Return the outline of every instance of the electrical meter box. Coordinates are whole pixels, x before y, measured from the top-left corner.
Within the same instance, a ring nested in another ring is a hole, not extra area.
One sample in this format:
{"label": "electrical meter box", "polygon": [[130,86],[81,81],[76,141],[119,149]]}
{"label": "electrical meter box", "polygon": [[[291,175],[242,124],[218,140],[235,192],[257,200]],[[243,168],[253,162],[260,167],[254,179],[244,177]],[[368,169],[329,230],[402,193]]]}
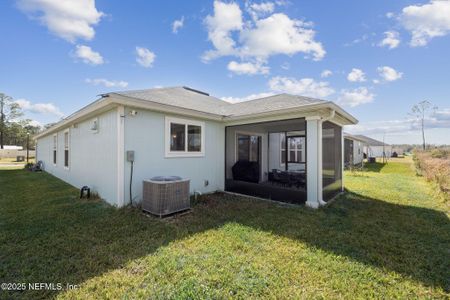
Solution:
{"label": "electrical meter box", "polygon": [[128,163],[129,162],[134,162],[135,158],[135,151],[129,150],[130,151],[126,151],[126,155]]}

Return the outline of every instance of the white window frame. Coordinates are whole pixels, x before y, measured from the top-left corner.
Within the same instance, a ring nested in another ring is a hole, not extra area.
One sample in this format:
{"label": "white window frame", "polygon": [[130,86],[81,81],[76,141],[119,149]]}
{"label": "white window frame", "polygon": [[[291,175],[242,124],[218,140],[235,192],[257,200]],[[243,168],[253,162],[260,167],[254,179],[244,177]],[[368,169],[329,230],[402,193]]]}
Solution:
{"label": "white window frame", "polygon": [[[70,134],[70,130],[69,128],[63,131],[63,139],[64,145],[63,143],[64,148],[63,153],[63,163],[65,171],[70,169],[71,162],[70,155],[71,157],[70,142],[71,138]],[[65,136],[66,132],[68,135],[67,145],[68,155],[68,164],[66,167],[65,162],[65,153],[66,149]]]}
{"label": "white window frame", "polygon": [[[282,161],[283,157],[283,150],[287,151],[287,155],[289,159],[290,153],[290,151],[295,151],[295,161],[297,161],[298,157],[298,151],[300,151],[301,153],[302,158],[304,154],[302,153],[306,150],[302,147],[302,144],[295,144],[297,145],[293,148],[291,148],[291,146],[288,142],[288,149],[284,149],[285,147],[285,143],[282,142],[282,138],[280,138],[280,166],[284,166],[287,162],[283,163]],[[289,137],[286,133],[285,135],[285,139],[287,139]],[[306,163],[306,159],[305,157],[305,162],[301,162],[301,164]],[[306,136],[305,138],[305,147],[306,145]]]}
{"label": "white window frame", "polygon": [[[165,141],[165,158],[180,157],[203,157],[205,154],[205,123],[200,121],[165,116],[165,136],[164,134]],[[171,151],[170,148],[171,134],[170,136],[171,123],[173,123],[185,125],[185,151]],[[188,151],[188,125],[200,126],[201,130],[201,151],[198,152]]]}
{"label": "white window frame", "polygon": [[[51,158],[52,160],[53,166],[57,166],[58,156],[58,134],[53,134],[53,146],[51,154]],[[54,154],[55,150],[56,151],[56,155],[55,156],[55,152]]]}

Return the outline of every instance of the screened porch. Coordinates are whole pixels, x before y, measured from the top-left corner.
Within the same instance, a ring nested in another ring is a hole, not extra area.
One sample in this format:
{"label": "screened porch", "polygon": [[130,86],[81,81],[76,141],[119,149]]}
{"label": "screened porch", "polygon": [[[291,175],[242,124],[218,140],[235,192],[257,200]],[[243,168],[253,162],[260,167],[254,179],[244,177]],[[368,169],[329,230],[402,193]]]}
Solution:
{"label": "screened porch", "polygon": [[[227,191],[296,204],[302,204],[307,201],[308,171],[308,152],[307,141],[308,137],[307,122],[304,118],[240,125],[226,127],[226,135],[225,190]],[[321,125],[321,132],[323,148],[322,157],[323,196],[325,201],[340,191],[341,181],[341,162],[339,158],[341,154],[341,128],[328,121]],[[316,169],[317,159],[313,164]]]}

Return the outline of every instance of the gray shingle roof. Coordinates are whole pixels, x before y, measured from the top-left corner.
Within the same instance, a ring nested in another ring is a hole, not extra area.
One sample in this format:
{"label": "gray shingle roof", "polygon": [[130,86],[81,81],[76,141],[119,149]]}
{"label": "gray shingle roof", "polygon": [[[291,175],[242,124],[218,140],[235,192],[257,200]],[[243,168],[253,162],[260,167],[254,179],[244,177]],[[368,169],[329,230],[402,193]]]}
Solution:
{"label": "gray shingle roof", "polygon": [[230,106],[230,103],[203,93],[194,91],[194,90],[184,87],[171,87],[167,88],[157,88],[151,89],[115,92],[112,94],[117,94],[142,100],[189,109],[212,114],[223,115],[223,111],[224,107]]}
{"label": "gray shingle roof", "polygon": [[355,135],[353,136],[364,141],[369,145],[372,146],[388,146],[390,145],[377,140],[371,138],[363,135]]}
{"label": "gray shingle roof", "polygon": [[323,103],[328,101],[305,97],[287,94],[280,94],[276,95],[258,99],[236,103],[226,108],[228,115],[232,115],[237,116],[242,115],[246,115],[271,111],[294,108],[307,105]]}
{"label": "gray shingle roof", "polygon": [[159,88],[142,90],[115,92],[112,94],[117,94],[138,99],[199,111],[224,116],[241,116],[285,109],[289,109],[312,104],[326,103],[327,101],[305,97],[286,94],[281,94],[253,100],[241,102],[233,104],[225,101],[191,89],[186,87],[172,87],[168,88]]}

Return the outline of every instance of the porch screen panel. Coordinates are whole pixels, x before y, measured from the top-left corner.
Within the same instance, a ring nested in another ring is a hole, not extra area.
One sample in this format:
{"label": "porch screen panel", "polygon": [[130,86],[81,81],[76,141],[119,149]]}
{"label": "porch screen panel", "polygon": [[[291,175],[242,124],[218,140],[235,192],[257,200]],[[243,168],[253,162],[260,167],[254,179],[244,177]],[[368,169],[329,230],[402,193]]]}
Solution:
{"label": "porch screen panel", "polygon": [[322,155],[323,189],[323,197],[325,201],[330,199],[340,191],[342,178],[342,157],[341,134],[341,127],[330,122],[324,122],[322,126]]}

